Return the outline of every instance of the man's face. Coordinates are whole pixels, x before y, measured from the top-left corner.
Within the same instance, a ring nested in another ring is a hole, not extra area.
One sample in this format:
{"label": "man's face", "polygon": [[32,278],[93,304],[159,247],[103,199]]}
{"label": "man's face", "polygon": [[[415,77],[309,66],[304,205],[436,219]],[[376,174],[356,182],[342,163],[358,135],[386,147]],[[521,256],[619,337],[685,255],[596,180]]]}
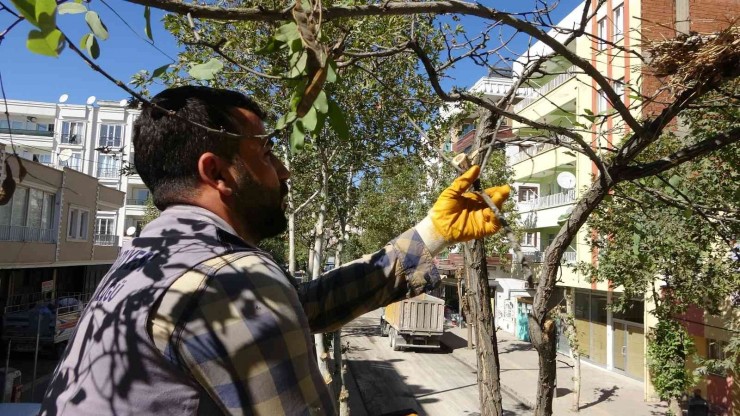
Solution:
{"label": "man's face", "polygon": [[245,109],[236,109],[236,116],[242,125],[242,132],[247,138],[240,141],[240,152],[234,164],[235,176],[237,183],[234,195],[234,209],[244,225],[250,232],[260,239],[271,237],[279,234],[287,229],[287,220],[285,216],[286,200],[288,190],[287,183],[290,173],[272,151],[273,144],[270,140],[260,137],[265,135],[264,125],[260,119],[253,113]]}

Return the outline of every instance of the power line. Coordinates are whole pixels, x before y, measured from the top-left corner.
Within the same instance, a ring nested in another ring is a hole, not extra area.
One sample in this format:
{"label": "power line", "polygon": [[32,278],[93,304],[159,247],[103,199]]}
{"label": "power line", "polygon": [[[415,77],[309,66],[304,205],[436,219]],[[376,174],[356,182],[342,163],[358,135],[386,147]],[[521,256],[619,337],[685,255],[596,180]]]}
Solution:
{"label": "power line", "polygon": [[101,0],[101,3],[113,12],[115,16],[116,16],[123,22],[126,27],[132,31],[135,35],[146,43],[150,45],[155,49],[174,63],[176,62],[176,60],[163,51],[158,47],[154,43],[154,42],[147,39],[140,35],[138,31],[137,31],[111,6],[105,1]]}

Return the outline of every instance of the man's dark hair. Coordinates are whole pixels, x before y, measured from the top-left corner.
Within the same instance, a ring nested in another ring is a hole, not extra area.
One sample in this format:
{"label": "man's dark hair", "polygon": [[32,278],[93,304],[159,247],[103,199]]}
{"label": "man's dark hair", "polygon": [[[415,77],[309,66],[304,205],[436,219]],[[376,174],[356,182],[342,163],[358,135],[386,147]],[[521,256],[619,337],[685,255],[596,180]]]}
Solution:
{"label": "man's dark hair", "polygon": [[145,106],[133,127],[134,162],[138,173],[152,193],[154,204],[161,210],[171,205],[188,201],[189,194],[198,181],[198,160],[203,153],[210,152],[231,160],[238,154],[239,141],[228,135],[211,132],[195,124],[240,135],[241,128],[234,118],[233,111],[237,108],[243,108],[253,112],[263,120],[265,116],[263,110],[252,100],[239,92],[199,86],[185,86],[165,90],[154,97],[151,102],[168,110],[176,111],[177,116],[172,116],[151,106]]}

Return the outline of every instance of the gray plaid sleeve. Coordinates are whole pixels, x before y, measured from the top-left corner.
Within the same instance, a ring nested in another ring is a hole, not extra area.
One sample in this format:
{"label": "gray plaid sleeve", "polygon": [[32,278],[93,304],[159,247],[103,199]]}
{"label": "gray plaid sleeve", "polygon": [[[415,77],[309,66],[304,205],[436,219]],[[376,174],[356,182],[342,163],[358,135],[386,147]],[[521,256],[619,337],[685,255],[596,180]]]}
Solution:
{"label": "gray plaid sleeve", "polygon": [[416,230],[412,228],[402,234],[379,251],[326,273],[318,279],[301,285],[299,289],[299,297],[313,332],[326,332],[334,330],[362,314],[406,297],[411,297],[432,289],[439,284],[440,278],[432,257]]}

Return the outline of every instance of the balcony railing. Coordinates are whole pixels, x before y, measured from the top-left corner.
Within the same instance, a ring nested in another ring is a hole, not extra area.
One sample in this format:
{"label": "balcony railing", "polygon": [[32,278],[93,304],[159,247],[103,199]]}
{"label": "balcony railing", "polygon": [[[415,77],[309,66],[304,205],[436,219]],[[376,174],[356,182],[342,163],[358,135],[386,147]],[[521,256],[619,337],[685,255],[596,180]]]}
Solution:
{"label": "balcony railing", "polygon": [[97,171],[97,177],[102,178],[118,178],[121,174],[121,169],[116,167],[99,167]]}
{"label": "balcony railing", "polygon": [[117,235],[95,234],[94,237],[94,244],[100,246],[117,246],[119,237]]}
{"label": "balcony railing", "polygon": [[[535,251],[533,252],[527,252],[523,253],[525,258],[532,264],[540,264],[544,262],[545,251]],[[574,251],[565,251],[561,259],[561,264],[575,264],[577,257],[577,253]]]}
{"label": "balcony railing", "polygon": [[2,225],[0,228],[0,241],[38,242],[47,243],[54,243],[56,238],[56,230],[52,229],[46,229],[29,227]]}
{"label": "balcony railing", "polygon": [[[538,143],[518,152],[509,158],[509,164],[512,165],[531,158],[537,155],[553,149],[560,146],[553,143]],[[558,138],[561,142],[570,144],[573,140],[571,138],[564,136],[558,136]]]}
{"label": "balcony railing", "polygon": [[126,205],[134,205],[141,206],[146,205],[146,203],[147,199],[127,199],[126,203],[128,204]]}
{"label": "balcony railing", "polygon": [[6,127],[2,127],[4,128],[0,128],[0,134],[9,134],[12,132],[12,134],[17,135],[42,136],[40,137],[53,137],[54,133],[53,131],[45,131],[26,129],[13,129],[15,128],[10,129]]}
{"label": "balcony railing", "polygon": [[542,209],[575,203],[576,198],[575,189],[572,189],[565,192],[543,196],[524,201],[518,203],[520,211],[528,211],[538,209]]}
{"label": "balcony railing", "polygon": [[515,105],[514,110],[515,112],[519,112],[531,104],[574,77],[577,73],[578,67],[572,66],[565,71],[565,72],[558,75],[542,86],[536,89],[529,89],[527,97]]}

